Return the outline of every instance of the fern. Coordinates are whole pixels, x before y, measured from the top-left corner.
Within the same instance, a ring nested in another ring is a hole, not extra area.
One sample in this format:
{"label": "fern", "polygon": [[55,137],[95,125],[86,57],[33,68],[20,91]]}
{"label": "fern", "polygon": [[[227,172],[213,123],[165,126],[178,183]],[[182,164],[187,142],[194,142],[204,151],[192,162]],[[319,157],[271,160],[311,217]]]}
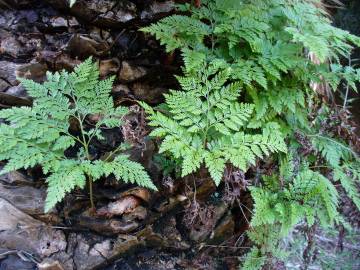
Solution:
{"label": "fern", "polygon": [[294,178],[294,166],[292,158],[286,158],[281,160],[280,175],[275,174],[270,176],[263,176],[264,187],[250,187],[251,193],[254,203],[254,213],[251,222],[251,226],[252,230],[248,231],[248,235],[255,245],[247,256],[243,266],[252,269],[262,269],[253,262],[261,262],[263,264],[272,257],[282,258],[285,256],[279,247],[281,238],[288,235],[290,231],[294,226],[302,221],[306,220],[309,226],[313,225],[317,217],[323,226],[328,226],[334,222],[338,223],[342,221],[337,210],[338,202],[338,193],[334,185],[324,176],[318,172],[310,170],[305,163]]}
{"label": "fern", "polygon": [[[127,155],[119,155],[112,161],[107,162],[94,159],[89,152],[89,146],[94,138],[102,139],[101,128],[105,126],[112,128],[121,125],[121,119],[127,112],[126,108],[122,107],[115,108],[110,94],[114,78],[98,81],[99,71],[97,65],[90,58],[75,68],[74,72],[48,73],[46,82],[41,84],[25,79],[19,79],[30,95],[34,98],[33,107],[25,107],[5,109],[0,111],[0,118],[4,119],[5,123],[0,124],[0,142],[2,146],[0,150],[0,160],[7,160],[3,173],[22,168],[30,168],[40,164],[45,174],[50,174],[47,178],[48,188],[45,210],[48,211],[64,198],[66,194],[78,187],[83,188],[88,178],[90,183],[103,176],[114,175],[116,179],[138,184],[152,189],[156,189],[151,180],[141,165],[128,159]],[[92,129],[86,129],[84,123],[87,117],[96,114],[101,118]],[[74,146],[78,147],[78,159],[70,159],[63,153],[67,149]],[[74,135],[70,130],[70,120],[75,120],[80,130],[80,136]],[[120,145],[114,152],[123,149],[124,145]]]}
{"label": "fern", "polygon": [[[217,186],[221,181],[226,164],[230,163],[244,171],[248,169],[249,165],[255,165],[256,158],[263,158],[271,153],[278,152],[286,152],[286,147],[280,133],[274,132],[280,127],[276,124],[271,125],[273,129],[271,133],[266,129],[260,134],[247,134],[243,131],[253,112],[253,104],[238,103],[237,99],[240,94],[240,85],[236,83],[228,83],[230,70],[223,70],[216,67],[203,67],[196,76],[189,75],[177,78],[184,91],[171,90],[165,97],[169,115],[154,110],[144,103],[140,103],[149,115],[150,125],[155,127],[150,136],[164,138],[160,148],[160,153],[169,152],[173,157],[182,159],[182,176],[195,172],[204,163]],[[189,67],[185,66],[187,72]]]}
{"label": "fern", "polygon": [[358,189],[358,183],[360,179],[360,174],[359,163],[351,164],[353,163],[346,163],[341,167],[337,167],[334,171],[334,180],[340,182],[342,187],[343,187],[347,194],[351,199],[359,210],[360,210],[360,195]]}
{"label": "fern", "polygon": [[[347,57],[353,46],[360,44],[360,38],[352,35],[331,25],[326,13],[316,6],[316,1],[258,0],[244,1],[230,0],[224,1],[204,0],[199,8],[194,8],[190,5],[180,5],[180,10],[190,12],[190,16],[176,15],[165,18],[157,23],[141,29],[145,32],[154,34],[166,47],[167,51],[182,49],[184,60],[189,69],[195,72],[204,61],[210,63],[216,62],[226,68],[231,67],[231,79],[249,86],[250,95],[256,107],[256,120],[251,125],[256,128],[260,126],[256,123],[266,115],[286,115],[288,110],[295,118],[300,107],[304,107],[304,94],[310,82],[319,82],[325,78],[335,90],[341,80],[346,80],[351,87],[355,89],[355,82],[359,80],[360,71],[350,67],[344,68],[337,62],[339,54]],[[335,62],[331,66],[315,64],[303,54],[304,51],[313,53],[321,61],[327,58],[335,58]]]}
{"label": "fern", "polygon": [[[255,246],[250,252],[244,264],[245,269],[258,269],[270,263],[271,254],[280,254],[277,246],[280,239],[302,220],[312,224],[319,220],[323,226],[343,222],[337,210],[339,194],[333,183],[339,181],[357,206],[359,198],[356,181],[360,179],[355,165],[359,159],[352,149],[332,134],[327,134],[317,120],[309,121],[309,117],[317,113],[311,110],[318,101],[318,96],[309,86],[315,83],[328,85],[335,91],[342,81],[355,90],[360,78],[360,70],[353,67],[342,67],[340,57],[348,57],[354,47],[360,46],[360,38],[333,26],[326,11],[318,7],[319,0],[300,0],[296,1],[280,0],[202,0],[200,8],[187,4],[178,6],[182,14],[168,17],[142,30],[153,35],[165,46],[167,51],[180,50],[185,64],[184,76],[178,78],[182,91],[171,91],[167,96],[163,112],[156,111],[142,103],[149,116],[150,124],[155,127],[151,135],[163,139],[160,151],[170,153],[174,159],[182,161],[182,176],[198,170],[204,163],[217,185],[221,180],[225,166],[229,163],[245,172],[257,160],[271,154],[273,160],[280,156],[280,172],[262,178],[259,184],[250,188],[255,205],[251,223]],[[282,156],[287,148],[296,148],[297,153],[291,151]],[[304,134],[305,140],[298,142],[297,134]],[[300,144],[305,148],[307,153],[302,156]],[[318,61],[309,58],[311,53]],[[279,233],[271,234],[276,229]]]}

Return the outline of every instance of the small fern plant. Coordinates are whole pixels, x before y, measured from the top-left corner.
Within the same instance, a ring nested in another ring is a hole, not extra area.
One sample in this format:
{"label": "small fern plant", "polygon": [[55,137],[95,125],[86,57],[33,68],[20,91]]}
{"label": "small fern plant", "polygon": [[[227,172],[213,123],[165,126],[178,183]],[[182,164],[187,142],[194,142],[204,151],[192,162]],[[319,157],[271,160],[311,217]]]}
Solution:
{"label": "small fern plant", "polygon": [[229,82],[231,69],[222,69],[214,64],[201,67],[196,75],[192,76],[189,72],[189,66],[185,65],[184,71],[185,77],[177,77],[183,91],[170,90],[165,96],[165,106],[167,113],[155,110],[143,102],[139,102],[149,115],[150,125],[156,127],[149,135],[163,139],[159,153],[169,152],[175,159],[181,159],[182,177],[198,170],[204,163],[217,186],[222,179],[226,164],[229,163],[244,171],[251,165],[255,165],[256,158],[261,158],[275,152],[286,152],[286,146],[276,123],[269,123],[262,133],[245,133],[244,130],[253,112],[254,106],[250,104],[237,102],[241,92],[241,84]]}
{"label": "small fern plant", "polygon": [[[48,175],[46,181],[48,185],[45,211],[47,212],[63,199],[65,195],[77,187],[84,188],[87,178],[89,187],[91,207],[94,208],[92,182],[104,176],[114,175],[116,179],[137,184],[152,189],[156,188],[141,164],[131,161],[126,154],[114,155],[127,147],[123,143],[113,151],[111,157],[115,156],[112,161],[108,159],[102,160],[96,159],[89,153],[89,148],[94,138],[102,139],[101,127],[114,128],[120,126],[122,117],[127,113],[127,109],[123,107],[114,108],[113,100],[110,95],[114,77],[99,81],[99,71],[97,65],[90,58],[75,68],[74,72],[70,73],[64,70],[60,73],[47,73],[47,81],[41,84],[25,79],[19,79],[29,94],[34,100],[32,107],[23,107],[0,110],[0,118],[6,121],[0,124],[0,160],[7,160],[7,164],[3,167],[2,173],[8,172],[22,168],[30,168],[40,164],[44,173]],[[97,115],[99,119],[92,129],[85,128],[85,120],[92,115]],[[78,149],[76,158],[68,158],[64,152],[70,147]],[[70,122],[76,123],[80,133],[76,135],[70,131]]]}
{"label": "small fern plant", "polygon": [[292,159],[296,151],[288,151],[291,153],[280,159],[280,168],[278,173],[274,173],[268,176],[264,175],[262,178],[263,182],[262,186],[250,187],[251,194],[254,202],[253,216],[250,223],[251,227],[247,234],[254,244],[251,250],[247,255],[243,267],[245,269],[261,269],[265,265],[271,265],[273,259],[284,259],[286,255],[281,247],[281,243],[280,239],[287,236],[294,226],[304,220],[306,220],[308,226],[312,226],[318,219],[323,227],[331,226],[334,222],[338,223],[343,222],[341,215],[337,211],[339,196],[336,188],[330,180],[322,174],[309,168],[308,164],[303,164],[298,168],[294,165],[300,161]]}

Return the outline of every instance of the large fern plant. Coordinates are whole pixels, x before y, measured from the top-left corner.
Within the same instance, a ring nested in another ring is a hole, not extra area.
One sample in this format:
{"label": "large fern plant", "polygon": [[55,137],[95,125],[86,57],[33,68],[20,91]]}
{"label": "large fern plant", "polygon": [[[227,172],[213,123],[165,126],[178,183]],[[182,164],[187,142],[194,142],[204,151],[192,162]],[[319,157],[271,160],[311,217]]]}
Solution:
{"label": "large fern plant", "polygon": [[[255,204],[249,235],[255,244],[243,265],[245,269],[258,269],[271,263],[271,257],[279,254],[279,240],[298,222],[306,220],[311,226],[318,218],[324,226],[344,221],[337,211],[339,195],[334,185],[340,183],[354,203],[359,207],[359,194],[357,190],[359,178],[359,159],[356,153],[332,132],[325,131],[319,121],[319,117],[308,117],[316,113],[319,96],[311,86],[322,84],[327,89],[336,90],[342,81],[355,90],[360,77],[360,69],[341,66],[340,57],[349,57],[353,46],[360,46],[360,38],[333,26],[319,0],[202,0],[199,7],[188,4],[178,6],[180,13],[163,19],[141,30],[153,34],[168,51],[180,50],[185,64],[184,77],[178,78],[183,91],[171,91],[167,96],[163,112],[157,112],[143,103],[150,116],[150,122],[155,128],[151,135],[164,138],[160,151],[170,151],[175,158],[182,160],[183,176],[194,171],[204,162],[214,180],[219,183],[226,163],[230,163],[244,171],[258,158],[264,158],[263,154],[269,152],[274,163],[278,163],[280,171],[261,177],[260,183],[249,188]],[[303,141],[297,137],[301,134]],[[286,151],[291,146],[292,151]]]}
{"label": "large fern plant", "polygon": [[[94,138],[102,139],[102,127],[114,128],[120,125],[123,116],[127,113],[127,109],[123,107],[114,108],[113,100],[110,95],[114,77],[99,81],[99,71],[97,66],[90,58],[75,68],[74,72],[47,73],[47,81],[41,84],[25,79],[19,79],[29,95],[34,98],[33,106],[5,109],[0,111],[0,116],[5,122],[0,125],[0,160],[8,160],[2,171],[4,173],[23,168],[30,168],[41,164],[43,172],[47,175],[48,188],[45,211],[48,211],[64,198],[66,194],[70,192],[77,187],[83,188],[88,178],[89,184],[91,204],[94,208],[92,196],[92,182],[104,176],[114,175],[116,179],[137,184],[152,189],[156,189],[145,170],[140,164],[130,160],[127,155],[119,154],[112,160],[99,160],[90,154],[89,148]],[[85,120],[92,115],[97,115],[99,119],[92,129],[85,128]],[[63,153],[70,147],[77,149],[77,158],[69,158]],[[79,134],[75,135],[70,129],[71,122],[79,128]],[[123,143],[113,151],[113,155],[127,147]]]}

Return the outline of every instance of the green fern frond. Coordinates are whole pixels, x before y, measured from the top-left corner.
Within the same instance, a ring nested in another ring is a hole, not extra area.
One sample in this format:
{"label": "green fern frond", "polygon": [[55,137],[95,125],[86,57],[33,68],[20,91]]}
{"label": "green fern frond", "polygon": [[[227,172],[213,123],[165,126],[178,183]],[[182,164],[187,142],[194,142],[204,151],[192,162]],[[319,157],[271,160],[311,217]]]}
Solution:
{"label": "green fern frond", "polygon": [[277,125],[273,125],[270,132],[265,129],[263,134],[245,134],[243,130],[252,115],[254,104],[241,103],[237,101],[241,88],[239,83],[228,83],[231,69],[224,70],[213,66],[199,70],[195,76],[189,74],[185,77],[178,77],[180,84],[183,88],[184,92],[172,90],[165,96],[166,105],[169,110],[168,115],[155,111],[149,106],[144,103],[140,102],[148,115],[149,125],[156,128],[149,135],[163,139],[160,149],[161,153],[167,152],[171,153],[173,157],[182,159],[182,175],[184,176],[197,170],[204,163],[214,181],[218,185],[222,179],[226,163],[230,163],[246,172],[250,165],[254,165],[257,158],[263,158],[271,153],[286,152],[286,145]]}

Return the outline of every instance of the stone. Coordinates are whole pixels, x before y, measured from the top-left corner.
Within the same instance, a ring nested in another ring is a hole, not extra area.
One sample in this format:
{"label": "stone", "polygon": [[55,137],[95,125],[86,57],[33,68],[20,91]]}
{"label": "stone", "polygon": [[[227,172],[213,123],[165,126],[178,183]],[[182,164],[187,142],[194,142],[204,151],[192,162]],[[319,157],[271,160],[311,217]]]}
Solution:
{"label": "stone", "polygon": [[0,78],[12,85],[17,85],[18,83],[16,79],[16,70],[22,65],[11,62],[7,61],[0,61]]}
{"label": "stone", "polygon": [[44,258],[58,252],[65,251],[67,245],[63,231],[53,229],[45,224],[35,219],[21,211],[3,198],[0,198],[0,214],[1,218],[0,223],[0,242],[3,248],[10,249],[24,250],[25,251],[33,254],[41,258]]}
{"label": "stone", "polygon": [[18,97],[26,97],[28,96],[25,88],[21,85],[16,85],[18,86],[13,86],[8,88],[5,92],[7,94],[12,95]]}
{"label": "stone", "polygon": [[[101,257],[102,253],[96,252],[96,249],[92,248],[91,249],[92,243],[83,236],[79,234],[71,234],[69,237],[69,242],[74,242],[75,249],[72,251],[74,263],[77,270],[84,270],[93,269],[98,266],[102,264],[106,261],[106,257],[102,256]],[[110,245],[107,246],[109,250],[104,250],[105,243],[102,250],[101,250],[104,254],[108,254],[110,251]],[[94,246],[97,244],[93,245]]]}
{"label": "stone", "polygon": [[102,266],[108,263],[108,262],[137,247],[144,246],[144,242],[139,240],[139,238],[135,236],[122,234],[118,235],[116,239],[102,239],[104,240],[94,238],[90,240],[79,234],[71,234],[69,237],[69,242],[72,242],[71,246],[75,247],[73,251],[70,251],[73,255],[75,265],[77,270],[104,269]]}
{"label": "stone", "polygon": [[0,176],[0,182],[3,182],[7,184],[14,185],[28,185],[32,186],[34,185],[34,181],[28,176],[18,171],[13,171]]}
{"label": "stone", "polygon": [[123,82],[132,82],[139,79],[143,77],[147,74],[147,70],[145,68],[131,65],[129,62],[125,61],[123,61],[122,64],[122,66],[118,76],[120,81]]}
{"label": "stone", "polygon": [[3,92],[7,90],[11,85],[7,82],[6,81],[6,80],[0,78],[0,92]]}
{"label": "stone", "polygon": [[18,256],[14,255],[16,254],[10,254],[12,255],[8,255],[7,258],[4,259],[0,261],[0,269],[3,270],[35,270],[36,268],[36,266],[34,262],[29,261],[25,261]]}
{"label": "stone", "polygon": [[30,186],[5,186],[2,184],[0,184],[0,198],[5,199],[19,209],[27,214],[32,215],[37,215],[44,214],[44,210],[46,194],[46,191],[42,189],[38,189]]}
{"label": "stone", "polygon": [[14,36],[8,36],[6,37],[2,37],[2,39],[0,45],[0,54],[6,54],[14,58],[16,58],[20,56],[22,51],[21,45],[18,41]]}

